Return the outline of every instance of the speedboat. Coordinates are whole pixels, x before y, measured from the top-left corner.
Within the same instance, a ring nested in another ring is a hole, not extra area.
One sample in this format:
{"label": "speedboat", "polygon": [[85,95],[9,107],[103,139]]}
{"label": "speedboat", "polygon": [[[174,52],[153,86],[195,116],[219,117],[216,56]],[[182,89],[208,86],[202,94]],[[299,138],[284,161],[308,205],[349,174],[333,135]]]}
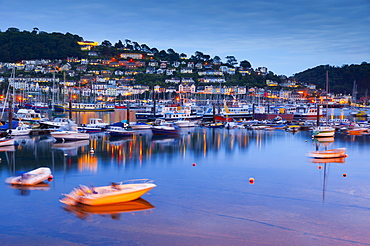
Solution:
{"label": "speedboat", "polygon": [[60,129],[50,133],[57,141],[61,141],[80,140],[85,140],[90,138],[90,135],[87,133],[81,133],[77,131],[77,125],[75,124],[68,124],[68,125],[60,127]]}
{"label": "speedboat", "polygon": [[338,149],[334,149],[319,151],[310,152],[309,157],[316,158],[340,158],[347,157],[346,150],[346,148],[336,148]]}
{"label": "speedboat", "polygon": [[35,185],[40,183],[46,180],[54,178],[53,177],[50,168],[46,167],[41,167],[25,173],[24,173],[19,176],[10,177],[5,180],[6,183],[14,185]]}
{"label": "speedboat", "polygon": [[172,136],[177,136],[181,134],[181,130],[179,126],[175,123],[171,122],[164,122],[159,125],[154,126],[151,128],[153,135]]}
{"label": "speedboat", "polygon": [[21,122],[19,122],[17,127],[16,128],[11,130],[10,135],[13,136],[20,136],[29,135],[32,130],[29,126]]}
{"label": "speedboat", "polygon": [[72,205],[83,204],[92,206],[99,205],[104,205],[118,203],[123,202],[127,202],[135,200],[139,198],[144,194],[156,186],[152,180],[144,179],[139,179],[135,180],[124,181],[119,183],[113,183],[109,186],[92,187],[88,187],[84,185],[81,185],[73,190],[68,194],[62,194],[65,196],[59,201],[67,205]]}

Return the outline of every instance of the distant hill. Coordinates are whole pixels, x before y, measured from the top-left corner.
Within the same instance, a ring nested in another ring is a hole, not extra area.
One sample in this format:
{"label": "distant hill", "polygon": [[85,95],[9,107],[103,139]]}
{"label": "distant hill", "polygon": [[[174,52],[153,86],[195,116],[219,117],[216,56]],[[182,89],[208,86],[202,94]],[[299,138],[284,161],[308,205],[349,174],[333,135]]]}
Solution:
{"label": "distant hill", "polygon": [[354,81],[356,82],[359,95],[365,95],[366,91],[370,89],[370,63],[365,62],[360,65],[345,65],[341,67],[335,67],[331,66],[323,65],[295,74],[296,80],[300,82],[309,83],[317,85],[318,90],[320,88],[325,90],[326,86],[326,69],[328,69],[329,79],[329,92],[334,93],[341,93],[352,94]]}
{"label": "distant hill", "polygon": [[4,32],[0,32],[0,62],[17,62],[22,60],[41,59],[65,59],[69,56],[75,56],[80,57],[82,53],[77,42],[83,40],[82,37],[68,33],[64,34],[60,33],[52,33],[40,32],[35,28],[32,32],[26,31],[21,31],[16,28],[10,28]]}

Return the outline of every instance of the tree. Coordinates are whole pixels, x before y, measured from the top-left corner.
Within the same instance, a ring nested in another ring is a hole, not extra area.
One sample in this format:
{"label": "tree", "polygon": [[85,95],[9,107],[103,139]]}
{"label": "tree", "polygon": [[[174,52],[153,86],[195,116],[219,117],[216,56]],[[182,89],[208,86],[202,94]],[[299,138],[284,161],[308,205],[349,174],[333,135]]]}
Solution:
{"label": "tree", "polygon": [[235,57],[233,56],[226,56],[227,61],[227,65],[228,64],[233,67],[237,64],[237,61]]}
{"label": "tree", "polygon": [[186,59],[187,55],[185,53],[181,53],[180,56],[181,59]]}
{"label": "tree", "polygon": [[107,47],[111,47],[112,45],[110,41],[106,40],[104,40],[101,44],[101,46]]}
{"label": "tree", "polygon": [[246,61],[248,60],[244,60],[240,62],[240,66],[246,69],[247,68],[251,68],[252,67],[250,63],[251,62]]}
{"label": "tree", "polygon": [[120,48],[123,48],[124,46],[121,40],[120,40],[113,46],[118,49]]}

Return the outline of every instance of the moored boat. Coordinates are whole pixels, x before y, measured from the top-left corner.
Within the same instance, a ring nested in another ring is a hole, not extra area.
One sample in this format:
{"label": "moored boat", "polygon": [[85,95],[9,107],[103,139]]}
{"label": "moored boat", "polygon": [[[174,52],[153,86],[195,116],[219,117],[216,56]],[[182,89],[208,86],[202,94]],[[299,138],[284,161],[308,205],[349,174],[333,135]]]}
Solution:
{"label": "moored boat", "polygon": [[35,185],[40,183],[53,177],[50,168],[46,167],[41,167],[25,173],[24,173],[19,176],[10,177],[5,180],[6,183],[14,185]]}
{"label": "moored boat", "polygon": [[340,158],[347,157],[346,150],[346,148],[337,148],[335,149],[326,150],[320,151],[316,151],[309,153],[309,157],[316,158]]}
{"label": "moored boat", "polygon": [[109,186],[91,187],[90,188],[84,185],[81,185],[77,188],[76,188],[68,194],[62,194],[65,196],[59,201],[65,204],[70,205],[83,204],[92,206],[112,204],[116,203],[133,201],[139,198],[150,190],[156,187],[152,180],[144,179],[140,179],[134,180],[125,181],[118,183],[113,183]]}
{"label": "moored boat", "polygon": [[159,125],[154,126],[151,128],[153,135],[172,136],[177,136],[181,134],[181,130],[179,126],[175,123],[171,122],[164,122]]}
{"label": "moored boat", "polygon": [[317,126],[319,127],[315,127],[312,132],[312,137],[316,138],[323,137],[334,137],[335,133],[335,128],[328,126]]}
{"label": "moored boat", "polygon": [[55,131],[50,133],[57,141],[85,140],[90,138],[90,136],[88,133],[84,133],[78,132],[76,124],[68,124],[70,125],[63,126],[59,128],[59,129]]}

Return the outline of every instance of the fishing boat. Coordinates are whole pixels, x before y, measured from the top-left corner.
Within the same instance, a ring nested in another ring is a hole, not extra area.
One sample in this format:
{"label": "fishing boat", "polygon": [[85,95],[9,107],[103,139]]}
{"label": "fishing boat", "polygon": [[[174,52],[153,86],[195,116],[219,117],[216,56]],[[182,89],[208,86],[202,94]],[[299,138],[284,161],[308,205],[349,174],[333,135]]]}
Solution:
{"label": "fishing boat", "polygon": [[88,187],[84,185],[81,185],[73,190],[68,194],[63,194],[64,196],[59,202],[69,205],[83,204],[92,206],[112,204],[116,203],[133,201],[139,198],[150,190],[156,187],[152,180],[144,179],[138,179],[134,180],[125,181],[117,183],[113,183],[109,186],[92,187]]}
{"label": "fishing boat", "polygon": [[316,158],[322,158],[320,159],[327,158],[340,158],[347,157],[346,150],[346,148],[338,148],[334,149],[320,151],[316,151],[309,153],[309,157]]}
{"label": "fishing boat", "polygon": [[78,132],[76,124],[69,124],[64,126],[63,126],[56,130],[56,131],[49,133],[58,141],[66,141],[81,140],[85,140],[90,138],[90,136],[88,133],[84,133]]}
{"label": "fishing boat", "polygon": [[35,185],[49,179],[49,180],[53,178],[50,168],[46,167],[41,167],[25,173],[24,173],[19,176],[10,177],[5,180],[6,183],[14,185]]}

